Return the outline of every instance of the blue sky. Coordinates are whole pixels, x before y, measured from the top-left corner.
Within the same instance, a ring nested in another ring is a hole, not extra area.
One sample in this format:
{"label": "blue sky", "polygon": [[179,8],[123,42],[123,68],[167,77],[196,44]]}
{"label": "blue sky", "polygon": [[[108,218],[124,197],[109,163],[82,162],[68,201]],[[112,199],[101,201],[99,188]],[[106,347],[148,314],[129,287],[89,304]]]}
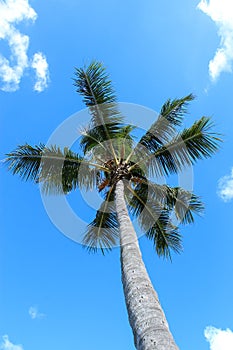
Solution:
{"label": "blue sky", "polygon": [[[204,218],[197,218],[194,225],[182,228],[184,251],[181,255],[173,257],[173,263],[158,259],[151,244],[143,236],[140,240],[143,257],[168,319],[173,334],[181,350],[229,350],[233,348],[233,306],[232,302],[233,288],[232,276],[233,256],[232,216],[233,202],[233,161],[232,157],[233,141],[232,105],[233,65],[233,6],[231,0],[187,1],[182,0],[157,2],[150,0],[143,3],[139,1],[80,1],[51,0],[47,2],[20,0],[0,1],[0,86],[1,158],[19,144],[46,142],[60,123],[84,107],[72,84],[74,69],[93,59],[101,60],[107,67],[118,95],[119,101],[143,105],[157,111],[166,99],[184,96],[192,92],[198,97],[190,106],[190,112],[184,125],[188,125],[203,115],[212,116],[218,132],[224,133],[224,142],[219,152],[211,159],[200,162],[194,167],[194,192],[201,196],[206,205]],[[13,177],[1,165],[1,203],[0,207],[1,223],[0,250],[0,350],[80,349],[84,350],[115,349],[134,349],[132,334],[128,323],[120,277],[119,248],[104,257],[100,255],[90,255],[78,244],[65,237],[51,222],[44,208],[38,188],[31,183],[22,183],[17,177]],[[75,210],[79,210],[78,196],[71,199]]]}

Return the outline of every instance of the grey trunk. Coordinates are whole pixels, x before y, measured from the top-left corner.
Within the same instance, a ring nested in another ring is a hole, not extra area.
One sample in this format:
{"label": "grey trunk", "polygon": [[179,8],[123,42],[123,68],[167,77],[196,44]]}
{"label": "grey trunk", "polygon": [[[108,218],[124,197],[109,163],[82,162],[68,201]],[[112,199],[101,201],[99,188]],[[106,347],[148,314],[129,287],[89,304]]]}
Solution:
{"label": "grey trunk", "polygon": [[151,282],[142,259],[137,237],[129,216],[124,197],[124,186],[123,181],[119,181],[116,186],[115,198],[116,204],[116,210],[120,228],[121,260],[122,280],[126,304],[129,320],[134,336],[134,342],[137,350],[179,350],[169,330],[168,324],[158,298],[157,294],[154,289]]}

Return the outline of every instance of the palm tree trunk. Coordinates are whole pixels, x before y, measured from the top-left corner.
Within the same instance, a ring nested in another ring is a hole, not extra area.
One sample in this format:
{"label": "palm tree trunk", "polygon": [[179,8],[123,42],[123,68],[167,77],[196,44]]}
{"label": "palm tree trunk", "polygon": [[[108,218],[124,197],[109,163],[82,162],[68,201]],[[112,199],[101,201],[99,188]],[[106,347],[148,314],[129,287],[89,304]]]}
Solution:
{"label": "palm tree trunk", "polygon": [[115,198],[116,204],[116,210],[120,228],[121,259],[122,281],[129,320],[134,336],[134,342],[137,350],[178,350],[168,326],[164,313],[159,302],[157,294],[154,289],[151,282],[142,259],[137,237],[131,221],[129,217],[124,197],[124,186],[123,181],[119,181],[116,186]]}

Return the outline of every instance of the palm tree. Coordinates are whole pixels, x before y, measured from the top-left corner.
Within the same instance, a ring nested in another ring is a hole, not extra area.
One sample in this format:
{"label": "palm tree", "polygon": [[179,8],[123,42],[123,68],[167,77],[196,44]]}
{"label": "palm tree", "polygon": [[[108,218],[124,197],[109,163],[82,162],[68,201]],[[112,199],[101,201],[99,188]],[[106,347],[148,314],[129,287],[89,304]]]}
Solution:
{"label": "palm tree", "polygon": [[134,336],[135,347],[139,350],[174,350],[178,348],[171,334],[164,314],[143,262],[136,233],[130,219],[136,217],[142,230],[148,239],[152,241],[158,256],[171,259],[171,251],[178,253],[182,248],[181,242],[182,238],[178,227],[173,220],[175,216],[181,224],[193,223],[195,213],[202,213],[203,205],[198,196],[182,188],[159,184],[156,180],[160,176],[166,176],[180,172],[185,167],[194,164],[198,159],[207,158],[217,151],[220,138],[211,131],[212,125],[210,118],[203,117],[195,122],[191,127],[179,131],[189,103],[195,97],[191,94],[180,99],[168,100],[162,107],[159,115],[146,133],[135,141],[138,135],[133,126],[124,124],[124,119],[118,108],[116,97],[110,80],[102,64],[98,62],[93,62],[87,67],[76,69],[74,83],[78,93],[83,96],[83,101],[88,108],[91,115],[91,121],[82,134],[79,154],[67,148],[61,149],[58,145],[46,146],[42,144],[33,147],[28,144],[18,146],[17,149],[7,155],[6,162],[10,171],[26,180],[32,180],[41,185],[46,194],[66,194],[72,190],[84,187],[89,189],[96,187],[102,195],[103,201],[94,219],[88,226],[83,238],[83,243],[89,251],[95,252],[100,250],[104,253],[120,242],[122,281],[129,320]]}

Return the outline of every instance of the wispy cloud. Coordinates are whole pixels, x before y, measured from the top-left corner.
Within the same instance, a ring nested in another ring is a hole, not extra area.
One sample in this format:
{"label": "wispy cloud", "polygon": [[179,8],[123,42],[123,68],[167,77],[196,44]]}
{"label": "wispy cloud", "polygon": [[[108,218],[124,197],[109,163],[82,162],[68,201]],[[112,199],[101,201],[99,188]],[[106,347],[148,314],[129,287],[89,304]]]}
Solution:
{"label": "wispy cloud", "polygon": [[8,92],[16,91],[19,87],[20,82],[26,69],[31,68],[36,69],[36,82],[34,88],[35,91],[41,92],[47,87],[49,74],[48,71],[48,65],[45,56],[40,52],[35,54],[32,60],[29,59],[28,54],[28,49],[30,40],[28,36],[21,33],[15,26],[20,22],[25,21],[35,21],[37,17],[35,10],[30,5],[27,0],[6,0],[4,1],[0,0],[0,40],[6,41],[11,51],[9,59],[0,54],[0,79],[1,83],[0,90]]}
{"label": "wispy cloud", "polygon": [[210,346],[210,350],[232,350],[233,348],[233,332],[229,329],[224,330],[216,328],[212,326],[209,326],[205,328],[204,334],[207,341],[209,342]]}
{"label": "wispy cloud", "polygon": [[23,350],[23,349],[22,345],[16,345],[11,342],[10,341],[8,335],[4,335],[2,338],[2,341],[0,345],[0,349],[3,350]]}
{"label": "wispy cloud", "polygon": [[216,81],[222,72],[232,72],[233,58],[233,0],[201,0],[197,7],[211,18],[215,23],[218,29],[218,34],[220,37],[220,45],[216,50],[214,58],[209,62],[209,74],[212,81]]}
{"label": "wispy cloud", "polygon": [[28,311],[31,318],[34,319],[40,319],[45,317],[45,314],[38,311],[38,308],[35,306],[31,306]]}
{"label": "wispy cloud", "polygon": [[34,56],[32,62],[32,68],[34,68],[36,72],[36,76],[37,80],[34,86],[34,90],[40,92],[44,90],[48,85],[49,78],[48,65],[46,58],[41,52],[34,54]]}
{"label": "wispy cloud", "polygon": [[233,199],[233,168],[231,169],[231,173],[232,174],[221,177],[218,182],[218,190],[217,192],[220,197],[221,198],[226,202],[228,202]]}

